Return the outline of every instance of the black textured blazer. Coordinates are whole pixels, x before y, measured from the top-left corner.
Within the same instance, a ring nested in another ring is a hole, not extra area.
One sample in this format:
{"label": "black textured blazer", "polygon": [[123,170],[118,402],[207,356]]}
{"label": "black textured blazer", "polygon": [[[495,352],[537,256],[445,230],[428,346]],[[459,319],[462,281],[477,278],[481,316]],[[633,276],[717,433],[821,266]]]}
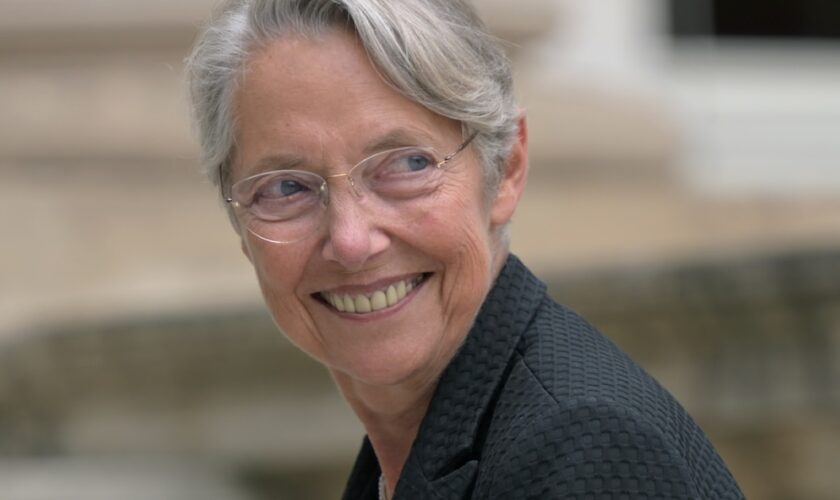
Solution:
{"label": "black textured blazer", "polygon": [[[627,356],[589,324],[548,297],[544,286],[515,256],[510,256],[486,299],[465,342],[443,374],[396,486],[394,500],[493,499],[723,499],[744,498],[737,484],[704,434],[674,398]],[[342,497],[346,500],[376,500],[380,468],[369,441],[365,439]]]}

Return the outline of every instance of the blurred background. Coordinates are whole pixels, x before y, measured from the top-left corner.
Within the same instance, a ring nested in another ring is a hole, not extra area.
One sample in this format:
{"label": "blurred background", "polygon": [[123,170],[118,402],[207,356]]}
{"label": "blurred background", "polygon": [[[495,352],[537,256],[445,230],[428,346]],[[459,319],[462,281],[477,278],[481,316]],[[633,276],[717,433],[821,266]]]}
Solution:
{"label": "blurred background", "polygon": [[[840,499],[840,111],[840,3],[828,1],[618,0],[479,0],[478,5],[494,32],[506,40],[516,71],[519,97],[530,118],[532,169],[528,190],[513,226],[513,249],[546,281],[557,298],[590,318],[680,399],[713,440],[750,499]],[[181,63],[214,0],[0,0],[0,493],[3,500],[241,500],[338,498],[363,433],[323,369],[292,348],[275,330],[263,308],[256,283],[212,187],[200,174],[188,122]]]}

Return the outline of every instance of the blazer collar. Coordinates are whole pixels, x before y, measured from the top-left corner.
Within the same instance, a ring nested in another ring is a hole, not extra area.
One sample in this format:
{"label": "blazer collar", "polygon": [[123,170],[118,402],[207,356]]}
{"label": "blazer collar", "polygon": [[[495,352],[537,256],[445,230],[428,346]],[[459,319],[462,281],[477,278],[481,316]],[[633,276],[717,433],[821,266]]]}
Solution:
{"label": "blazer collar", "polygon": [[544,297],[546,286],[532,274],[517,257],[510,255],[484,302],[464,344],[443,373],[402,473],[395,494],[396,498],[460,499],[470,489],[475,478],[483,437],[483,427],[489,423],[489,416],[516,346]]}

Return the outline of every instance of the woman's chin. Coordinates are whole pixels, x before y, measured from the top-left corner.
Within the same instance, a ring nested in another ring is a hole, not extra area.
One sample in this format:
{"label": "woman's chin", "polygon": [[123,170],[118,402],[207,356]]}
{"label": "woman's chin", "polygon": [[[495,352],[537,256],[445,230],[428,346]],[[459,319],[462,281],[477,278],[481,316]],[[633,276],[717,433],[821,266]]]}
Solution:
{"label": "woman's chin", "polygon": [[406,384],[422,383],[425,373],[434,371],[428,356],[411,356],[410,353],[402,352],[393,355],[384,353],[374,356],[369,354],[356,360],[351,360],[337,371],[350,378],[356,383],[360,383],[373,387],[393,387]]}

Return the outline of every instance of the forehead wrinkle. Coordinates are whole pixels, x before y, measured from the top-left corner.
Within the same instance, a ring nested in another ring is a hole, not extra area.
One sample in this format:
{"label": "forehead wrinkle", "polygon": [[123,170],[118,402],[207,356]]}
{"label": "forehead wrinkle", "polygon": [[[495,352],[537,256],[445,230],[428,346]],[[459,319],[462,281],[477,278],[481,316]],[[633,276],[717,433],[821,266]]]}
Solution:
{"label": "forehead wrinkle", "polygon": [[[302,170],[316,172],[324,167],[318,167],[326,162],[327,152],[326,144],[331,140],[324,138],[325,133],[313,132],[309,135],[316,138],[317,143],[308,148],[290,148],[286,145],[281,145],[274,151],[270,151],[251,164],[245,165],[243,178],[269,171],[280,170]],[[282,151],[287,148],[291,151]]]}

